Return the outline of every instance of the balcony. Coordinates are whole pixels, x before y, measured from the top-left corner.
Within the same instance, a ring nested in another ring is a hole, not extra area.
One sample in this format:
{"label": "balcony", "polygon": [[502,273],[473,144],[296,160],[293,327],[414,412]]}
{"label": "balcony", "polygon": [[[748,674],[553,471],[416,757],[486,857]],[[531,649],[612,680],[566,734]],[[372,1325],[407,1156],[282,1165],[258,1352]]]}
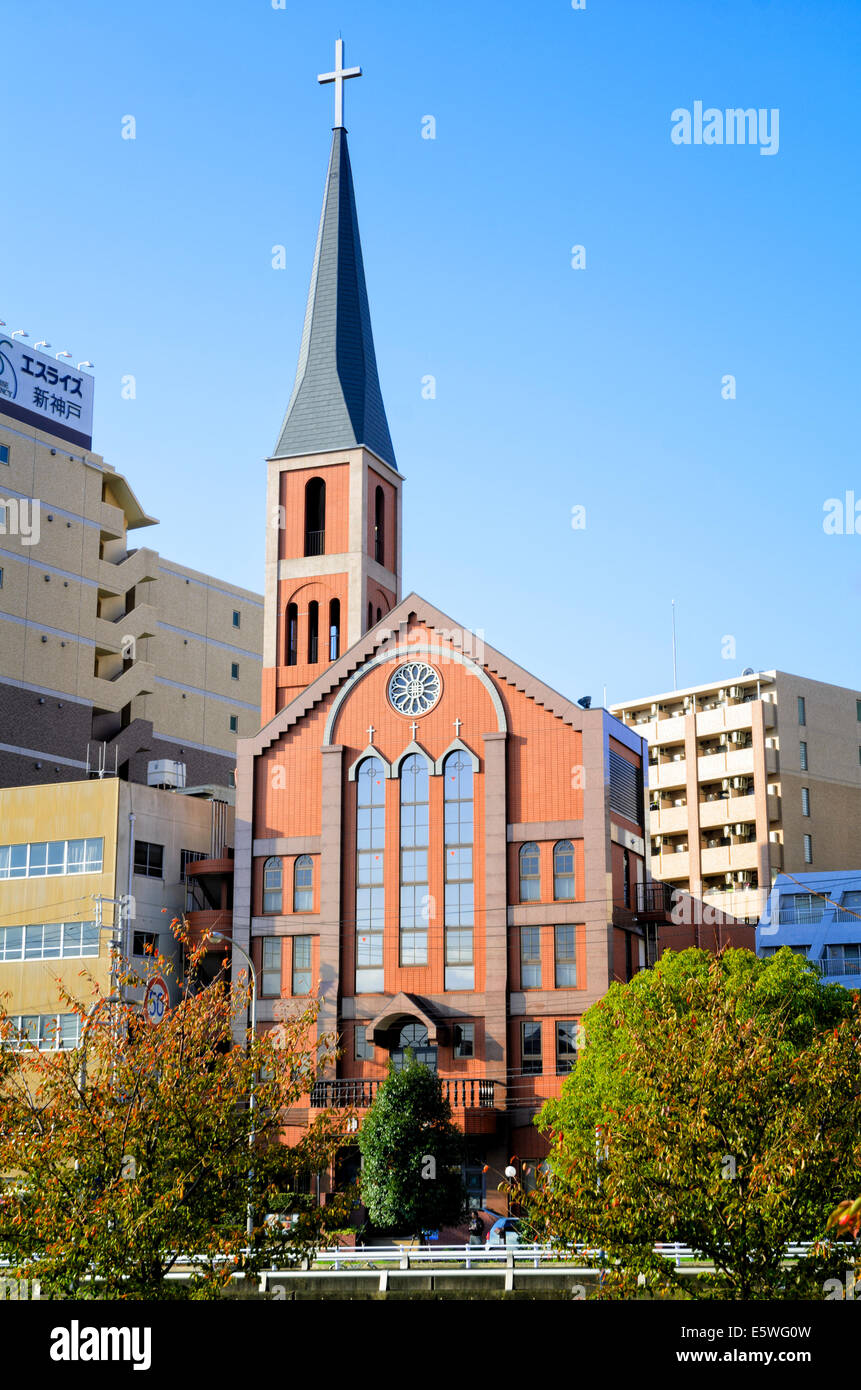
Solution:
{"label": "balcony", "polygon": [[[208,932],[217,932],[223,937],[232,938],[232,910],[188,910],[185,915],[189,931],[190,945],[196,948]],[[229,953],[229,947],[223,940],[212,940],[208,947],[209,950],[220,953]]]}
{"label": "balcony", "polygon": [[305,535],[305,557],[324,555],[325,551],[325,530],[306,530]]}
{"label": "balcony", "polygon": [[757,842],[753,840],[746,843],[727,845],[715,848],[704,848],[701,853],[701,871],[703,875],[708,875],[732,871],[755,870],[759,867],[759,850]]}
{"label": "balcony", "polygon": [[703,828],[723,826],[730,823],[755,823],[756,815],[756,804],[754,795],[728,796],[712,801],[703,801],[700,805],[700,824]]}
{"label": "balcony", "polygon": [[682,807],[668,807],[659,811],[651,811],[650,816],[650,830],[652,835],[664,835],[684,833],[688,828],[688,809],[686,805]]}
{"label": "balcony", "polygon": [[[365,1079],[358,1078],[315,1082],[310,1099],[311,1108],[344,1108],[365,1109],[371,1105],[379,1088],[384,1083],[382,1078]],[[493,1109],[496,1081],[482,1078],[440,1078],[443,1096],[450,1104],[453,1110]]]}
{"label": "balcony", "polygon": [[752,748],[740,749],[728,749],[704,754],[697,758],[697,775],[700,782],[719,781],[726,777],[737,775],[752,776],[754,771],[754,757]]}
{"label": "balcony", "polygon": [[654,732],[649,740],[650,744],[655,743],[663,744],[683,741],[685,736],[685,715],[681,714],[673,716],[661,716],[653,726]]}
{"label": "balcony", "polygon": [[636,883],[636,917],[642,921],[670,921],[673,904],[673,890],[670,885],[662,882],[652,881],[646,883],[642,882]]}
{"label": "balcony", "polygon": [[652,856],[652,870],[654,875],[664,881],[688,880],[690,876],[690,856],[688,851],[668,852]]}
{"label": "balcony", "polygon": [[648,784],[650,789],[677,787],[682,787],[686,785],[687,771],[687,764],[685,759],[675,761],[671,760],[658,764],[650,764],[648,770]]}

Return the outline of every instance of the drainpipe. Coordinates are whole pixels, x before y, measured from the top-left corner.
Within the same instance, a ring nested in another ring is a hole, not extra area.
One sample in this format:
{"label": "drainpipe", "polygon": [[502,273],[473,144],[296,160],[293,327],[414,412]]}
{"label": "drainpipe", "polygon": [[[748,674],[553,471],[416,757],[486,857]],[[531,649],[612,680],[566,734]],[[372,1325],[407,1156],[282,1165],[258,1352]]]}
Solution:
{"label": "drainpipe", "polygon": [[131,912],[134,847],[134,828],[136,816],[134,811],[130,810],[128,815],[129,825],[129,841],[127,887],[126,911],[124,915],[124,938],[122,948],[123,956],[128,959],[131,952]]}

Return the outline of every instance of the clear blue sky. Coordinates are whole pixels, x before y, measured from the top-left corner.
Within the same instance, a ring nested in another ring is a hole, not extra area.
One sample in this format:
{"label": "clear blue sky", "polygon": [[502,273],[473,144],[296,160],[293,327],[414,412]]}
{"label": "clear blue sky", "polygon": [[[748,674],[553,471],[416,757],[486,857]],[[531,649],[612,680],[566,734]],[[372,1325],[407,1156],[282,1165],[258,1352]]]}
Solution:
{"label": "clear blue sky", "polygon": [[[423,5],[246,0],[149,0],[143,4],[41,2],[7,7],[3,19],[3,215],[0,224],[0,319],[96,363],[95,449],[123,473],[161,526],[148,536],[167,556],[256,590],[263,587],[264,471],[292,385],[330,140],[332,89],[317,87],[316,73],[330,69],[338,30],[366,75],[345,88],[350,142],[381,381],[405,490],[404,582],[569,696],[620,699],[671,686],[670,599],[677,599],[681,685],[773,666],[860,688],[861,536],[823,533],[823,502],[860,488],[857,99],[861,7],[856,0],[588,0],[585,12],[562,0],[443,0]],[[672,144],[671,111],[707,106],[779,108],[780,149]],[[570,268],[572,245],[586,245],[586,270]],[[737,400],[721,399],[723,375],[737,377]],[[121,399],[120,380],[134,373],[137,400]],[[136,116],[137,140],[121,140],[121,119]],[[437,399],[421,399],[423,375],[437,377]],[[421,118],[436,117],[437,140],[421,139]],[[274,244],[286,246],[287,269],[271,269]],[[571,529],[574,505],[586,505],[586,530]],[[737,641],[736,661],[720,656],[725,634]]]}

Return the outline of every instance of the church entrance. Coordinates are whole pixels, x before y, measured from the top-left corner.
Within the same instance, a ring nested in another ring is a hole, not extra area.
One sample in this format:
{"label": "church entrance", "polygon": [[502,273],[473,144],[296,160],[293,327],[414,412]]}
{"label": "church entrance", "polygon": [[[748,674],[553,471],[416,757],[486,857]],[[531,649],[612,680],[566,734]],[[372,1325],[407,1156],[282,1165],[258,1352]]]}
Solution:
{"label": "church entrance", "polygon": [[416,1061],[435,1073],[437,1069],[437,1046],[429,1043],[427,1027],[418,1023],[411,1023],[403,1026],[398,1033],[396,1044],[390,1052],[395,1071],[402,1071],[409,1061],[410,1052]]}

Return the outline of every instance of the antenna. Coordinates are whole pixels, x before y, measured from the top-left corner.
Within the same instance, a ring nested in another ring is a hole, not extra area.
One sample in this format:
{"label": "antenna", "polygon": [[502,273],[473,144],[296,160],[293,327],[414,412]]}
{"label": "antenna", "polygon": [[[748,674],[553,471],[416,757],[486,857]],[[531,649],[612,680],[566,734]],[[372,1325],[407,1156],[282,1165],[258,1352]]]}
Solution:
{"label": "antenna", "polygon": [[672,611],[672,642],[673,664],[673,688],[674,692],[678,689],[677,676],[677,658],[676,635],[675,600],[671,599]]}

